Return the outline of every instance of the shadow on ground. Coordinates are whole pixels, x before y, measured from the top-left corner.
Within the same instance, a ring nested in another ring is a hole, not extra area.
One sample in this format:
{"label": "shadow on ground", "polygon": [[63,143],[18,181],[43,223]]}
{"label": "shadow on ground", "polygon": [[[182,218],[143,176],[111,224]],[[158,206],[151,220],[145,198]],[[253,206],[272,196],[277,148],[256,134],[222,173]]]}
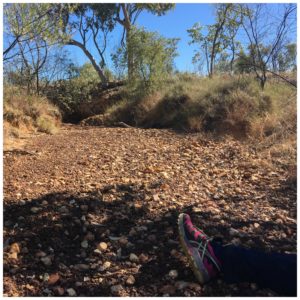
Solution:
{"label": "shadow on ground", "polygon": [[[20,295],[25,296],[68,295],[67,289],[73,288],[78,296],[160,296],[164,295],[177,296],[265,296],[274,294],[266,290],[260,290],[249,283],[237,285],[227,285],[220,279],[212,282],[203,287],[197,283],[179,247],[177,229],[177,219],[180,211],[168,209],[154,210],[146,196],[149,191],[142,186],[117,184],[102,189],[75,194],[63,193],[48,194],[36,199],[5,203],[4,208],[4,294],[11,295],[13,289],[11,285],[16,284]],[[228,224],[214,224],[209,214],[193,212],[193,206],[185,206],[182,211],[190,214],[198,223],[205,223],[204,229],[210,234],[216,234],[226,239]],[[21,249],[17,259],[7,258],[11,243],[18,243]],[[59,280],[52,285],[48,284],[48,275],[59,274]],[[101,241],[108,245],[107,250],[96,250]],[[178,278],[172,278],[168,275],[171,269],[178,272]],[[113,293],[110,287],[122,284],[122,289]],[[257,236],[258,246],[264,247],[263,236]],[[267,223],[260,226],[265,230],[274,225]],[[42,261],[43,256],[49,258],[46,266]],[[234,214],[229,221],[234,225]],[[136,254],[130,261],[130,254]],[[134,276],[134,282],[127,281]],[[244,226],[247,224],[235,224],[237,226]],[[249,239],[254,237],[244,237]]]}

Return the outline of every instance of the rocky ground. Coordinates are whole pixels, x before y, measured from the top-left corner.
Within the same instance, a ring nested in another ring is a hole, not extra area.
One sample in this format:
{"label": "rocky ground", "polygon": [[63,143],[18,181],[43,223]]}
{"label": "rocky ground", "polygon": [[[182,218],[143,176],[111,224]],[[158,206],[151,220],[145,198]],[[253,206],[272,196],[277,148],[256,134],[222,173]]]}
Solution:
{"label": "rocky ground", "polygon": [[222,237],[225,243],[243,244],[247,247],[259,248],[267,251],[296,252],[296,188],[287,181],[288,172],[281,164],[271,165],[251,146],[229,139],[221,141],[208,140],[197,134],[181,134],[166,130],[146,130],[130,128],[107,128],[64,126],[60,133],[53,135],[40,135],[29,139],[23,148],[4,151],[4,295],[9,296],[237,296],[276,296],[273,291],[261,289],[251,282],[227,285],[221,277],[203,286],[197,283],[179,246],[177,227],[177,218],[180,212],[189,213],[195,223],[209,235]]}

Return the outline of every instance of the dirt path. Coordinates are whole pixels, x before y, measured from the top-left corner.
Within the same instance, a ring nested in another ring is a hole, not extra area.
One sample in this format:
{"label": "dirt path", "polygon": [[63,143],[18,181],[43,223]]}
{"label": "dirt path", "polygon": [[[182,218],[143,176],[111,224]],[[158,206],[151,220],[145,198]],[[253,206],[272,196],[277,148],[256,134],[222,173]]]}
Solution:
{"label": "dirt path", "polygon": [[287,171],[279,168],[275,170],[269,166],[249,147],[235,141],[216,142],[204,140],[199,134],[184,135],[165,130],[147,130],[128,128],[82,128],[74,126],[65,126],[59,134],[38,136],[28,141],[23,150],[4,151],[4,294],[11,296],[75,295],[82,296],[159,296],[166,295],[183,296],[276,295],[271,291],[259,289],[253,284],[226,285],[221,278],[204,286],[197,283],[179,247],[176,223],[179,212],[189,213],[194,221],[208,234],[222,237],[225,242],[241,243],[246,246],[279,251],[296,251],[296,189],[286,184]]}

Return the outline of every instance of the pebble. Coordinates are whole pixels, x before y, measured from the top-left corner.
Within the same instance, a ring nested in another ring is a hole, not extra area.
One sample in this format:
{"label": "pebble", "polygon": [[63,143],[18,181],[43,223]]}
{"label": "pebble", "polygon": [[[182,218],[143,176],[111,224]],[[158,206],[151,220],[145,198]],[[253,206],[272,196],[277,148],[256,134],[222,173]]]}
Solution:
{"label": "pebble", "polygon": [[258,287],[256,283],[251,283],[250,286],[252,290],[257,290]]}
{"label": "pebble", "polygon": [[132,228],[129,233],[129,236],[133,236],[137,234],[135,233],[137,233],[135,229]]}
{"label": "pebble", "polygon": [[127,278],[126,283],[128,285],[133,285],[135,283],[135,279],[133,275],[131,275]]}
{"label": "pebble", "polygon": [[154,222],[151,220],[147,219],[146,221],[145,219],[145,223],[149,225],[153,225]]}
{"label": "pebble", "polygon": [[26,201],[24,200],[20,200],[19,203],[22,207],[23,206],[26,204]]}
{"label": "pebble", "polygon": [[69,213],[69,209],[65,206],[63,206],[59,208],[58,211],[58,212],[63,213]]}
{"label": "pebble", "polygon": [[47,280],[47,283],[50,277],[48,273],[45,273],[43,276],[43,281],[45,281],[46,282]]}
{"label": "pebble", "polygon": [[140,226],[136,227],[136,230],[139,232],[143,231],[147,231],[149,229],[145,226]]}
{"label": "pebble", "polygon": [[49,203],[45,200],[43,200],[41,204],[44,206],[47,206],[48,204]]}
{"label": "pebble", "polygon": [[40,209],[37,207],[33,207],[29,210],[33,213],[37,213]]}
{"label": "pebble", "polygon": [[171,295],[175,294],[176,290],[174,286],[170,285],[166,285],[162,287],[159,290],[159,292],[163,294],[167,294]]}
{"label": "pebble", "polygon": [[129,241],[126,245],[126,248],[134,248],[134,244],[130,242]]}
{"label": "pebble", "polygon": [[81,247],[86,249],[87,247],[88,249],[88,242],[89,241],[85,240],[81,242]]}
{"label": "pebble", "polygon": [[120,285],[117,285],[111,286],[111,291],[113,294],[117,294],[121,291],[123,290],[123,286],[119,284]]}
{"label": "pebble", "polygon": [[11,259],[18,259],[18,253],[14,252],[12,253],[11,253],[7,256]]}
{"label": "pebble", "polygon": [[97,246],[98,249],[104,251],[106,250],[108,246],[107,245],[105,242],[100,242]]}
{"label": "pebble", "polygon": [[85,250],[81,250],[80,255],[80,257],[85,258],[87,257],[87,254]]}
{"label": "pebble", "polygon": [[37,257],[44,257],[48,255],[46,253],[42,251],[38,251],[35,255]]}
{"label": "pebble", "polygon": [[117,251],[116,256],[118,259],[121,259],[122,255],[122,250],[120,247]]}
{"label": "pebble", "polygon": [[80,205],[80,209],[83,211],[87,211],[88,209],[88,205]]}
{"label": "pebble", "polygon": [[231,236],[236,236],[240,235],[240,232],[237,230],[233,228],[230,228],[229,233]]}
{"label": "pebble", "polygon": [[121,237],[119,241],[120,244],[124,246],[126,246],[128,243],[128,239],[124,237]]}
{"label": "pebble", "polygon": [[176,270],[171,270],[169,273],[170,278],[175,279],[178,277],[178,271]]}
{"label": "pebble", "polygon": [[175,287],[180,290],[183,289],[185,289],[187,286],[188,288],[189,282],[182,281],[178,281],[175,283]]}
{"label": "pebble", "polygon": [[95,248],[94,253],[101,254],[102,254],[101,250],[97,249],[96,250]]}
{"label": "pebble", "polygon": [[51,290],[50,290],[47,288],[42,291],[47,294],[48,294],[49,297],[52,293]]}
{"label": "pebble", "polygon": [[102,266],[101,265],[99,269],[101,272],[107,270],[111,265],[112,264],[108,261],[104,262],[104,264]]}
{"label": "pebble", "polygon": [[142,254],[139,255],[139,261],[142,263],[146,263],[148,260],[148,256],[142,253]]}
{"label": "pebble", "polygon": [[24,254],[30,253],[29,252],[29,251],[27,247],[22,248],[22,251],[20,251]]}
{"label": "pebble", "polygon": [[200,285],[196,283],[189,283],[188,287],[197,292],[200,291],[202,290],[200,289],[202,289]]}
{"label": "pebble", "polygon": [[148,240],[152,242],[155,242],[156,240],[156,235],[152,234],[148,236]]}
{"label": "pebble", "polygon": [[58,273],[53,273],[55,274],[51,274],[49,277],[48,282],[49,285],[53,285],[59,281],[60,277]]}
{"label": "pebble", "polygon": [[84,271],[89,270],[90,266],[89,268],[89,265],[85,264],[76,264],[75,266],[74,264],[74,269],[80,271]]}
{"label": "pebble", "polygon": [[66,290],[69,296],[72,297],[77,295],[75,290],[72,288],[70,288]]}
{"label": "pebble", "polygon": [[231,241],[232,244],[236,246],[241,245],[241,240],[238,238],[233,238]]}
{"label": "pebble", "polygon": [[45,266],[49,266],[53,264],[52,263],[51,257],[47,256],[46,257],[42,257],[41,260],[43,262]]}
{"label": "pebble", "polygon": [[254,227],[257,228],[261,227],[260,226],[260,224],[258,223],[254,223]]}
{"label": "pebble", "polygon": [[16,254],[20,253],[20,247],[18,243],[13,243],[10,247],[10,252],[13,253],[18,253]]}
{"label": "pebble", "polygon": [[153,195],[153,200],[155,201],[159,201],[160,199],[158,194],[154,194],[156,195]]}
{"label": "pebble", "polygon": [[85,237],[85,240],[90,241],[96,240],[95,239],[95,235],[90,232],[88,232]]}
{"label": "pebble", "polygon": [[58,286],[54,288],[54,292],[58,295],[60,296],[64,295],[64,289],[62,287]]}
{"label": "pebble", "polygon": [[177,245],[178,243],[178,242],[172,239],[170,239],[166,242],[170,245]]}
{"label": "pebble", "polygon": [[129,257],[129,260],[133,262],[139,262],[139,259],[136,254],[132,253],[131,253]]}
{"label": "pebble", "polygon": [[16,267],[11,269],[8,271],[12,274],[16,274],[19,270],[19,269],[20,268]]}
{"label": "pebble", "polygon": [[9,227],[13,225],[13,222],[9,220],[4,222],[4,226]]}

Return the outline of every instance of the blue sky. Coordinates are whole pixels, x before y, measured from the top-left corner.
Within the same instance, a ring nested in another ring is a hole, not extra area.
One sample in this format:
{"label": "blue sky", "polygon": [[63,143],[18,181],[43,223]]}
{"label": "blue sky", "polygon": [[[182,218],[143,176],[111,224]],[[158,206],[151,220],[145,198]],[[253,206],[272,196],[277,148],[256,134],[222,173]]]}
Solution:
{"label": "blue sky", "polygon": [[[178,45],[178,51],[179,56],[175,59],[175,66],[180,71],[188,71],[192,72],[196,70],[194,65],[192,63],[192,59],[196,45],[189,45],[190,39],[186,30],[190,28],[197,22],[199,22],[203,25],[208,25],[213,23],[215,18],[214,11],[214,4],[196,3],[177,3],[174,10],[169,11],[166,15],[159,17],[145,11],[141,13],[137,21],[136,25],[142,26],[151,31],[158,31],[162,36],[170,38],[180,38]],[[121,38],[122,32],[121,26],[118,26],[113,32],[109,39],[109,47],[105,56],[109,67],[113,67],[110,60],[110,53],[114,51],[119,46]],[[72,46],[67,47],[70,54],[70,58],[74,59],[74,62],[80,65],[89,60],[87,59],[79,48]],[[277,15],[283,8],[282,4],[268,4],[267,13],[273,17]],[[240,33],[238,38],[242,43],[247,40],[244,33]],[[292,42],[296,40],[296,36],[294,33],[291,37]],[[90,47],[91,50],[94,47]]]}
{"label": "blue sky", "polygon": [[[200,3],[177,3],[174,10],[168,11],[166,15],[159,17],[145,11],[141,13],[137,21],[136,25],[145,27],[149,31],[158,31],[162,36],[170,38],[180,38],[177,51],[179,55],[175,60],[175,66],[180,71],[188,71],[192,72],[196,70],[194,65],[192,63],[192,57],[197,46],[189,44],[190,39],[186,30],[190,28],[197,22],[199,22],[203,25],[208,25],[214,23],[215,18],[214,13],[215,5],[211,3],[210,4]],[[114,52],[119,47],[122,34],[122,29],[119,24],[109,37],[108,44],[109,46],[105,55],[108,67],[112,69],[112,64],[110,58],[110,53]],[[75,46],[65,46],[69,53],[69,57],[76,65],[81,65],[89,61],[82,51],[82,50]],[[282,4],[268,4],[267,13],[275,17],[282,9]],[[94,46],[91,42],[88,48],[91,53],[97,58],[96,52],[93,50]],[[240,34],[238,38],[241,42],[246,41],[245,34]],[[296,40],[295,32],[291,37],[291,41],[295,42]],[[79,34],[75,34],[74,38],[80,40]]]}
{"label": "blue sky", "polygon": [[[192,64],[192,59],[194,48],[196,47],[188,44],[189,40],[187,29],[191,28],[196,22],[200,22],[203,24],[211,24],[214,20],[214,13],[213,15],[214,8],[212,4],[201,4],[195,3],[191,4],[176,4],[175,9],[160,17],[154,15],[150,13],[144,12],[141,13],[137,21],[136,25],[143,26],[150,31],[158,31],[162,36],[170,38],[180,38],[178,45],[178,52],[179,56],[175,59],[176,68],[181,71],[194,71],[194,67]],[[66,47],[70,53],[72,58],[74,58],[76,63],[81,64],[89,61],[87,59],[79,48],[72,46]],[[116,49],[119,45],[122,33],[120,26],[113,33],[109,40],[111,46],[109,50]],[[110,66],[110,58],[109,51],[105,54]]]}

